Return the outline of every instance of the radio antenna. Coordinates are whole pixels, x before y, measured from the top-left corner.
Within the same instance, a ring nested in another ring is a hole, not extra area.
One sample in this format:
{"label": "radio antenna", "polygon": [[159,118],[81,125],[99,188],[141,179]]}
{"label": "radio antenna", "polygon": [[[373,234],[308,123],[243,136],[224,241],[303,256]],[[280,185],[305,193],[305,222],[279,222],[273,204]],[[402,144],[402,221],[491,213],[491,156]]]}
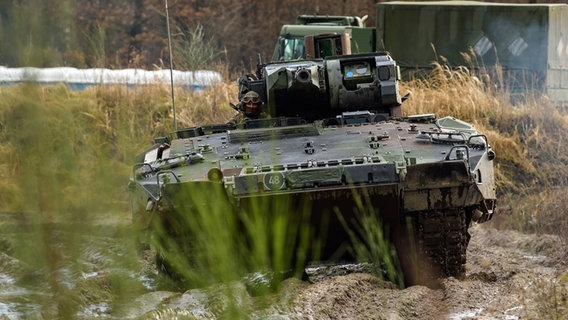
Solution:
{"label": "radio antenna", "polygon": [[169,54],[170,74],[171,94],[173,113],[173,119],[174,131],[177,131],[176,110],[175,103],[174,87],[173,76],[173,64],[172,51],[171,36],[169,20],[168,5],[168,1],[164,0],[165,2],[166,19],[167,27],[168,42]]}

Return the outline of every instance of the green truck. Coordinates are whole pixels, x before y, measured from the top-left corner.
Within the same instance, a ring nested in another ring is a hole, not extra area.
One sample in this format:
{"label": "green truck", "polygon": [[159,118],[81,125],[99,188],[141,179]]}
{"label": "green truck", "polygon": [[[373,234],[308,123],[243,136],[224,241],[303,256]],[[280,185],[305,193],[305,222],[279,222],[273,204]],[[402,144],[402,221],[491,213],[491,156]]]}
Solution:
{"label": "green truck", "polygon": [[[288,24],[282,26],[272,58],[272,62],[279,62],[317,58],[322,58],[328,56],[355,53],[368,53],[376,51],[376,41],[375,28],[365,27],[365,17],[349,16],[311,15],[301,15],[297,17],[295,24]],[[315,53],[305,49],[315,47],[311,45],[306,45],[305,41],[314,41],[317,43]]]}

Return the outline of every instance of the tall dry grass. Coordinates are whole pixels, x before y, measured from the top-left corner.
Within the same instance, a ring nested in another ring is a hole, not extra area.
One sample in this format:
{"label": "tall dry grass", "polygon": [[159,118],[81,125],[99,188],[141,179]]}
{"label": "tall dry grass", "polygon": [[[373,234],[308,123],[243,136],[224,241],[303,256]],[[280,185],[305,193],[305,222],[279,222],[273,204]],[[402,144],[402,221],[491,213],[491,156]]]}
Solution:
{"label": "tall dry grass", "polygon": [[[83,91],[70,91],[65,86],[43,87],[29,84],[0,89],[0,148],[5,156],[0,163],[0,211],[82,211],[86,208],[103,211],[113,207],[127,208],[125,183],[136,154],[153,144],[154,137],[166,135],[173,130],[172,102],[168,87],[163,86],[130,89],[123,87],[96,87]],[[224,85],[203,91],[188,91],[176,88],[177,127],[194,126],[198,124],[224,122],[236,112],[228,104],[232,99],[233,89],[231,85]]]}
{"label": "tall dry grass", "polygon": [[405,114],[435,113],[439,117],[448,115],[473,123],[480,132],[485,133],[497,155],[495,163],[499,203],[501,214],[497,215],[494,223],[499,226],[529,231],[550,232],[561,235],[568,240],[568,224],[564,216],[568,205],[564,189],[568,183],[568,144],[565,137],[568,132],[568,114],[565,109],[542,95],[527,93],[520,99],[514,96],[500,85],[492,82],[486,74],[477,74],[464,66],[454,70],[438,63],[431,74],[424,79],[410,81],[402,84],[402,93],[410,92],[413,96],[402,106]]}

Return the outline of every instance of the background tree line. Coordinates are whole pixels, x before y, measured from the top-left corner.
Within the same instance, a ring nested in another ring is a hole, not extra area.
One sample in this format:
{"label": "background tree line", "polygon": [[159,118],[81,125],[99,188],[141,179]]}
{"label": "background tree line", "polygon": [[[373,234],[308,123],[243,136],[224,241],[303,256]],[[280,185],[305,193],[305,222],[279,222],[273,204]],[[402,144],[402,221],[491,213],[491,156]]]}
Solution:
{"label": "background tree line", "polygon": [[[125,1],[103,0],[5,0],[0,3],[0,65],[11,67],[27,66],[46,67],[67,66],[81,68],[103,67],[112,68],[138,67],[142,68],[169,67],[165,7],[165,0],[135,0]],[[339,1],[307,0],[270,1],[262,0],[241,1],[228,0],[168,0],[170,24],[174,46],[174,68],[189,69],[201,68],[220,63],[227,64],[233,69],[251,68],[256,65],[258,52],[265,59],[270,59],[281,24],[294,22],[296,15],[307,13],[362,15],[369,15],[368,25],[374,25],[375,0],[343,0]]]}
{"label": "background tree line", "polygon": [[[81,68],[105,67],[110,68],[140,68],[169,67],[165,10],[165,0],[132,0],[126,1],[104,0],[2,0],[0,4],[0,65],[11,67],[26,66],[46,67],[67,66]],[[368,15],[367,26],[375,26],[376,3],[380,0],[291,0],[279,1],[253,0],[245,1],[223,0],[168,0],[170,21],[174,45],[174,67],[178,69],[193,69],[210,67],[216,64],[227,65],[231,71],[255,67],[258,53],[265,59],[271,58],[277,35],[282,24],[292,23],[298,14]],[[540,0],[502,0],[514,2],[534,2]]]}

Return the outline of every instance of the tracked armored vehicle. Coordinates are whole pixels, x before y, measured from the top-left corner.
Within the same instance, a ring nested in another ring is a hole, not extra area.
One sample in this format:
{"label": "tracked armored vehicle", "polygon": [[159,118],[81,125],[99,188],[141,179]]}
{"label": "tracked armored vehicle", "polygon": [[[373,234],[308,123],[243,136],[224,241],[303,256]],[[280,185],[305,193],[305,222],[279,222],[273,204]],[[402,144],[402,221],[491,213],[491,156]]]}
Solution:
{"label": "tracked armored vehicle", "polygon": [[[262,64],[254,74],[244,76],[240,83],[240,96],[251,90],[260,94],[270,118],[245,121],[238,124],[207,125],[179,130],[168,137],[156,139],[156,144],[141,155],[138,164],[133,166],[130,184],[134,224],[146,234],[158,251],[157,262],[159,268],[169,274],[182,274],[184,266],[174,261],[174,251],[190,261],[198,253],[209,249],[194,246],[204,223],[192,221],[220,204],[225,205],[221,214],[241,228],[243,238],[250,233],[246,229],[251,223],[247,216],[258,203],[286,203],[288,230],[308,230],[304,239],[288,242],[295,262],[339,260],[354,258],[353,250],[348,250],[355,239],[365,239],[362,215],[369,214],[376,218],[389,242],[395,245],[407,284],[422,283],[428,278],[443,276],[462,277],[465,273],[466,249],[469,241],[468,226],[491,219],[495,206],[495,189],[493,167],[494,153],[486,137],[469,124],[451,117],[436,118],[434,113],[402,117],[401,105],[405,99],[399,92],[397,64],[387,52],[351,55],[337,55],[307,60]],[[261,213],[270,217],[273,206]],[[299,231],[292,237],[301,237]],[[218,225],[220,231],[227,226]]]}

